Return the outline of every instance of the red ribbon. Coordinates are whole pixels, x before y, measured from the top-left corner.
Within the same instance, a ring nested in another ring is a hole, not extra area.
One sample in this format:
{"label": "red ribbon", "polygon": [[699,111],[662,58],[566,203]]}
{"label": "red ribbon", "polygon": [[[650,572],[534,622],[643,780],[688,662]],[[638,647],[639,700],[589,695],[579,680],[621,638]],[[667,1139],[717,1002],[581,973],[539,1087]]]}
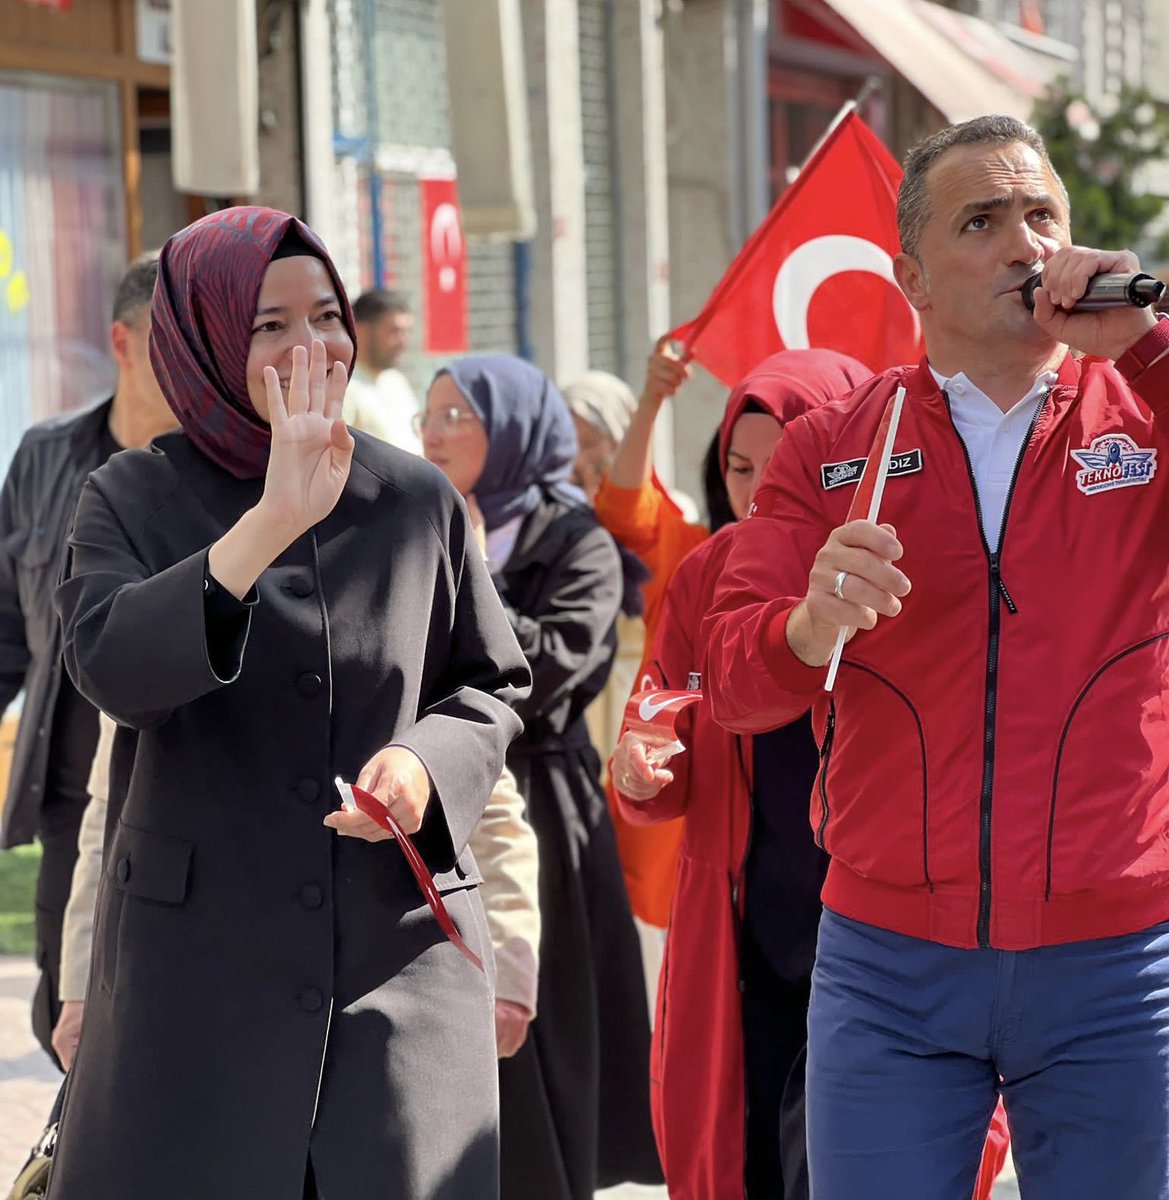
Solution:
{"label": "red ribbon", "polygon": [[338,779],[338,787],[349,790],[356,807],[386,831],[390,832],[400,847],[426,901],[444,933],[453,945],[480,971],[485,970],[482,960],[464,941],[448,911],[425,862],[397,820],[383,803],[371,794],[355,785],[344,784]]}

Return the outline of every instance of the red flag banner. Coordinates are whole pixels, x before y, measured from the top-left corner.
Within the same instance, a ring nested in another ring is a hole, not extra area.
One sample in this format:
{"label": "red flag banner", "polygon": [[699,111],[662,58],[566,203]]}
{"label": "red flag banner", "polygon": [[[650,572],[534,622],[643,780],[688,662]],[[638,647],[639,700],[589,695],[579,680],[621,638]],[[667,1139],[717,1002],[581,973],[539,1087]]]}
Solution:
{"label": "red flag banner", "polygon": [[427,354],[464,354],[468,348],[467,315],[466,247],[462,232],[455,181],[451,179],[424,178],[420,180],[422,216],[422,249],[425,281],[424,348]]}
{"label": "red flag banner", "polygon": [[887,150],[855,112],[849,112],[828,135],[732,263],[697,318],[673,331],[670,337],[729,387],[767,356],[784,349],[828,348],[852,355],[875,371],[918,360],[923,353],[919,321],[893,279],[892,259],[900,251],[896,223],[896,196],[902,172]]}

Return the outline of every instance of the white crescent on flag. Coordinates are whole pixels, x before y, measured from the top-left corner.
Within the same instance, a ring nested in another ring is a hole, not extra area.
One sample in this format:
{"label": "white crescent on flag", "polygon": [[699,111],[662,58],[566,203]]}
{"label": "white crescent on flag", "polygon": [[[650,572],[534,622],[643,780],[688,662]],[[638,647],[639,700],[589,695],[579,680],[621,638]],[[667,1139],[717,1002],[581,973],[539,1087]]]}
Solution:
{"label": "white crescent on flag", "polygon": [[[859,271],[874,274],[896,287],[892,258],[886,251],[867,239],[849,235],[826,235],[804,242],[789,254],[777,271],[772,294],[774,320],[785,347],[789,349],[807,349],[811,346],[808,329],[808,310],[814,294],[825,281],[842,272]],[[916,311],[905,301],[914,323],[914,336],[920,338],[920,324]]]}
{"label": "white crescent on flag", "polygon": [[431,257],[439,267],[439,286],[448,293],[453,290],[457,281],[457,268],[452,264],[460,262],[462,254],[462,238],[457,207],[451,203],[441,203],[434,209],[430,229]]}

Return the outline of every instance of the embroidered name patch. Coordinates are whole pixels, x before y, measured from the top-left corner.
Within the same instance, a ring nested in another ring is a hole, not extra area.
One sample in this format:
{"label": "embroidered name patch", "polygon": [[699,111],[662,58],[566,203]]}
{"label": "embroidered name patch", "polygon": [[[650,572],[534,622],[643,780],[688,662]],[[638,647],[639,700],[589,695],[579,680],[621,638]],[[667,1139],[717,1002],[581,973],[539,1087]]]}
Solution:
{"label": "embroidered name patch", "polygon": [[[864,457],[839,462],[822,464],[820,468],[823,488],[826,490],[857,483],[862,475],[866,460]],[[919,472],[924,468],[921,448],[891,455],[888,473],[888,477],[899,476]]]}
{"label": "embroidered name patch", "polygon": [[1095,438],[1087,449],[1070,450],[1070,455],[1082,469],[1076,475],[1077,488],[1087,496],[1114,489],[1149,484],[1154,477],[1157,465],[1157,450],[1140,448],[1128,435],[1121,433],[1108,433]]}

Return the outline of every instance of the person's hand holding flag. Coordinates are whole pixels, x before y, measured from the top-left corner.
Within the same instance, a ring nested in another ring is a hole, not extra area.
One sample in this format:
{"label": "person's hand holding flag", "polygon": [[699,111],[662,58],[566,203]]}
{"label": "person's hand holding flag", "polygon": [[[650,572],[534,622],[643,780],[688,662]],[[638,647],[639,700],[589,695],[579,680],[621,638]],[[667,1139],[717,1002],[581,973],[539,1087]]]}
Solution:
{"label": "person's hand holding flag", "polygon": [[889,400],[870,449],[863,474],[845,523],[833,531],[813,562],[805,599],[793,610],[786,624],[786,638],[792,651],[804,664],[815,667],[831,664],[826,689],[831,691],[841,648],[860,629],[872,629],[880,617],[894,617],[902,611],[901,599],[912,589],[909,579],[894,565],[904,553],[893,526],[876,521],[905,391],[901,389]]}

